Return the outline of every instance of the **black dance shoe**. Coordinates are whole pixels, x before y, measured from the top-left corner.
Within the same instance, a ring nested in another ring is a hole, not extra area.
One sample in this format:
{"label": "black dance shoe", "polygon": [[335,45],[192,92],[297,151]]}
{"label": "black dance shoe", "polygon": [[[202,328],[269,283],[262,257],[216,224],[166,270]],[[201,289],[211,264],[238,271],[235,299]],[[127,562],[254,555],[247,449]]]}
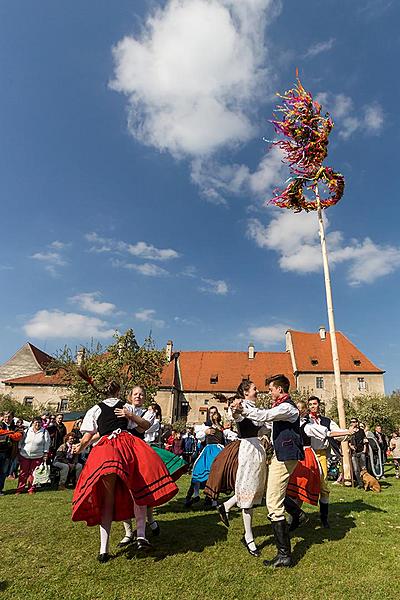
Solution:
{"label": "black dance shoe", "polygon": [[228,528],[230,526],[228,514],[225,509],[224,504],[222,504],[217,507],[220,518],[223,524]]}
{"label": "black dance shoe", "polygon": [[103,563],[105,563],[109,561],[110,559],[110,555],[107,553],[100,553],[97,558],[98,562]]}
{"label": "black dance shoe", "polygon": [[149,541],[145,538],[137,538],[136,543],[137,549],[140,551],[148,551],[151,547],[151,545]]}
{"label": "black dance shoe", "polygon": [[244,535],[241,539],[241,541],[251,555],[255,557],[260,557],[261,554],[257,547],[255,550],[250,549],[249,544],[254,543],[254,539],[249,542],[246,541]]}

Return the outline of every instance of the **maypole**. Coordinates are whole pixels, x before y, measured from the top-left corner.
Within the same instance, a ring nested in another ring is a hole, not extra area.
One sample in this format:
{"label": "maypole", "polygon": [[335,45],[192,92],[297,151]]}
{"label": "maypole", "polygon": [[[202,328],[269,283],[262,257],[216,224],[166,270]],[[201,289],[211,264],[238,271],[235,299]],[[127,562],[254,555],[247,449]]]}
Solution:
{"label": "maypole", "polygon": [[[344,190],[344,176],[321,164],[327,156],[328,137],[333,127],[333,122],[328,113],[321,115],[321,107],[303,87],[297,73],[297,85],[283,95],[278,95],[284,102],[276,108],[283,115],[279,121],[275,114],[272,122],[276,132],[284,137],[271,143],[283,151],[283,161],[289,165],[291,176],[285,189],[275,193],[274,198],[269,202],[281,208],[291,209],[295,212],[316,211],[318,216],[319,232],[323,262],[328,318],[336,395],[340,427],[346,428],[345,410],[342,390],[340,364],[337,344],[328,256],[322,210],[336,204],[342,197]],[[342,442],[344,479],[345,483],[351,481],[351,474],[348,442]],[[323,188],[325,197],[321,197],[319,188]]]}

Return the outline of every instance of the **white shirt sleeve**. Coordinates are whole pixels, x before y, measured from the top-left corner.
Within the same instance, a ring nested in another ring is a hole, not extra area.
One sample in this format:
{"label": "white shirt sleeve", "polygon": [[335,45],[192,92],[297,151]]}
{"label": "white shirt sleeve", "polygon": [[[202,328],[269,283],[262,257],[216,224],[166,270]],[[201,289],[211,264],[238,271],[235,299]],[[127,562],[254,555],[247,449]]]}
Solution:
{"label": "white shirt sleeve", "polygon": [[283,402],[282,404],[270,409],[250,408],[244,407],[242,415],[258,423],[263,423],[269,421],[284,421],[295,422],[299,416],[299,412],[296,407],[287,402]]}
{"label": "white shirt sleeve", "polygon": [[313,423],[307,423],[304,427],[304,431],[307,436],[315,438],[320,441],[323,442],[326,440],[329,434],[329,431],[327,427]]}
{"label": "white shirt sleeve", "polygon": [[101,413],[101,409],[97,404],[87,411],[83,419],[80,429],[81,433],[89,433],[93,434],[97,432],[98,428],[97,423],[97,419]]}
{"label": "white shirt sleeve", "polygon": [[343,431],[343,429],[339,427],[335,421],[331,420],[330,423],[330,431]]}
{"label": "white shirt sleeve", "polygon": [[154,424],[156,417],[156,416],[155,412],[151,410],[147,410],[142,416],[142,418],[150,423],[150,427]]}

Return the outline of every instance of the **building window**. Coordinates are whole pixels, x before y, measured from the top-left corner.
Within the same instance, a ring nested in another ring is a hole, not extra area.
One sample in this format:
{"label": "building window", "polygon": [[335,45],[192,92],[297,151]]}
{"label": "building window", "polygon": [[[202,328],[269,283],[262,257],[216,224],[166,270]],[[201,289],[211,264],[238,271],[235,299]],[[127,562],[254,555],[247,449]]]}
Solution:
{"label": "building window", "polygon": [[353,362],[355,366],[359,366],[361,365],[361,361],[358,359],[354,359]]}
{"label": "building window", "polygon": [[218,381],[218,374],[212,374],[210,377],[210,384],[216,384]]}
{"label": "building window", "polygon": [[364,377],[359,377],[357,378],[358,384],[358,390],[361,391],[366,390],[366,382]]}
{"label": "building window", "polygon": [[311,359],[311,363],[313,366],[317,366],[318,364],[318,359]]}
{"label": "building window", "polygon": [[324,381],[323,377],[316,377],[316,388],[319,389],[324,389]]}
{"label": "building window", "polygon": [[68,399],[62,398],[59,404],[59,411],[62,412],[66,412],[68,409]]}
{"label": "building window", "polygon": [[34,397],[25,397],[23,403],[26,406],[32,406],[33,404]]}

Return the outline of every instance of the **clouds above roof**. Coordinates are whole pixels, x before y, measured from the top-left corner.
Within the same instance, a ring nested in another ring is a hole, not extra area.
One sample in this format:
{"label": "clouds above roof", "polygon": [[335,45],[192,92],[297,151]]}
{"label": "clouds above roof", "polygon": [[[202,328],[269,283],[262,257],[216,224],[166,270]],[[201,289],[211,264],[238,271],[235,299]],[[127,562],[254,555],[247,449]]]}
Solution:
{"label": "clouds above roof", "polygon": [[246,141],[254,135],[254,128],[249,114],[257,97],[266,90],[265,47],[263,37],[266,20],[279,10],[280,2],[272,0],[181,0],[170,0],[164,7],[156,9],[147,19],[140,36],[126,36],[113,49],[115,68],[114,78],[110,84],[113,89],[126,95],[128,102],[128,125],[130,133],[143,143],[169,152],[176,157],[197,157],[211,154],[221,147]]}
{"label": "clouds above roof", "polygon": [[96,317],[90,317],[76,313],[66,313],[56,309],[52,310],[39,310],[23,327],[25,333],[30,337],[38,339],[60,338],[69,339],[87,339],[94,338],[99,339],[110,338],[114,334],[115,330],[109,327],[108,323]]}
{"label": "clouds above roof", "polygon": [[[248,223],[247,234],[255,242],[258,247],[273,250],[279,254],[279,264],[282,270],[303,274],[318,272],[322,267],[322,258],[319,240],[316,215],[312,212],[296,214],[286,211],[277,214],[266,227],[257,219],[250,219]],[[400,267],[400,247],[375,243],[368,236],[362,240],[353,239],[345,244],[342,232],[334,231],[327,234],[329,261],[332,266],[343,263],[347,266],[347,279],[349,284],[354,286],[362,284],[372,283],[380,277],[390,274]],[[329,222],[325,216],[326,229],[329,229]]]}

